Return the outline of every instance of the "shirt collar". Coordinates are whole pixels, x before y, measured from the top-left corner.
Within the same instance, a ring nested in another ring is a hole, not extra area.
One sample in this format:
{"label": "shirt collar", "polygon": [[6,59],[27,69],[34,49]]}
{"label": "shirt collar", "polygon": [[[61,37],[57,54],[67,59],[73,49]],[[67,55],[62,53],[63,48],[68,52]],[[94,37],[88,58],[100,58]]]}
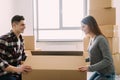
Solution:
{"label": "shirt collar", "polygon": [[[13,32],[11,29],[10,34],[13,39],[13,40],[18,41],[18,39],[14,32]],[[19,37],[21,42],[23,42],[23,39],[21,33]]]}

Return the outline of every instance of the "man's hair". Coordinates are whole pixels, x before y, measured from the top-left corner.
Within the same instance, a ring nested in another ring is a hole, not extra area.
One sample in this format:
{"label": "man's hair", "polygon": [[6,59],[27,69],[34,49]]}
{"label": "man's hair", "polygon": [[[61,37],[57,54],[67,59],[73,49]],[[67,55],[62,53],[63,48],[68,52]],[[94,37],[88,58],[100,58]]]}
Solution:
{"label": "man's hair", "polygon": [[25,20],[23,16],[19,15],[14,15],[16,16],[13,16],[11,20],[11,24],[15,22],[16,23],[20,22],[21,20]]}

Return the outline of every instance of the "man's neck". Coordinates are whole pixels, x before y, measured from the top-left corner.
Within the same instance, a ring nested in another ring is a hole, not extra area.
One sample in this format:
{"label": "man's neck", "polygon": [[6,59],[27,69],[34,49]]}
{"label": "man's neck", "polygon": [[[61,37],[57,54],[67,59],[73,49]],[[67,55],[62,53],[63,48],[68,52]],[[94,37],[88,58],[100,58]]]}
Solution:
{"label": "man's neck", "polygon": [[13,29],[12,30],[16,36],[18,39],[20,35],[20,33],[19,33]]}

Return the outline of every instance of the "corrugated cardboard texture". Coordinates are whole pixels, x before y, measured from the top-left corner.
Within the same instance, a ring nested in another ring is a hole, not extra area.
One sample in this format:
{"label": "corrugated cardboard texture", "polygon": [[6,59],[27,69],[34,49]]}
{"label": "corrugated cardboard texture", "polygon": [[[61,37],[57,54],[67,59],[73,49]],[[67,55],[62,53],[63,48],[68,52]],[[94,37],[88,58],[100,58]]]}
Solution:
{"label": "corrugated cardboard texture", "polygon": [[[86,72],[78,72],[78,68],[81,66],[85,66],[86,65],[85,60],[83,56],[35,56],[29,55],[29,56],[25,62],[25,64],[30,65],[32,67],[33,71],[28,74],[23,74],[23,80],[86,80],[87,76]],[[31,53],[29,52],[25,52],[29,54]]]}
{"label": "corrugated cardboard texture", "polygon": [[83,52],[83,56],[86,58],[90,57],[89,56],[89,53],[87,52]]}
{"label": "corrugated cardboard texture", "polygon": [[86,73],[82,72],[83,73],[73,70],[34,70],[30,73],[25,75],[23,75],[23,80],[87,80],[87,78]]}
{"label": "corrugated cardboard texture", "polygon": [[90,39],[90,37],[86,37],[88,36],[84,37],[83,42],[83,50],[87,52],[88,47]]}
{"label": "corrugated cardboard texture", "polygon": [[120,53],[116,53],[118,54],[112,55],[114,63],[115,69],[116,74],[119,75],[120,75]]}
{"label": "corrugated cardboard texture", "polygon": [[119,51],[119,38],[118,37],[115,37],[111,38],[107,38],[109,42],[111,53],[112,51],[112,54],[120,52]]}
{"label": "corrugated cardboard texture", "polygon": [[116,25],[102,25],[104,26],[99,26],[99,28],[100,28],[102,33],[107,37],[118,37],[119,36],[118,33],[118,26]]}
{"label": "corrugated cardboard texture", "polygon": [[115,8],[111,8],[109,9],[99,9],[93,10],[89,10],[89,15],[93,16],[96,20],[99,26],[100,25],[115,25],[116,23],[116,9]]}
{"label": "corrugated cardboard texture", "polygon": [[108,8],[112,7],[112,0],[88,0],[89,2],[89,8],[90,10],[99,9]]}
{"label": "corrugated cardboard texture", "polygon": [[24,42],[25,50],[34,50],[35,48],[34,36],[23,36]]}

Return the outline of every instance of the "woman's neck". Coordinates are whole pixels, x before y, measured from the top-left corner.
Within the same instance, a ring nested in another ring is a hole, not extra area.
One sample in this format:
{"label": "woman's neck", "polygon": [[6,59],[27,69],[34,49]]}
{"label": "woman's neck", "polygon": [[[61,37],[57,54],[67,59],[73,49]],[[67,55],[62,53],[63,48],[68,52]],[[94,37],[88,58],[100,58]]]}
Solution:
{"label": "woman's neck", "polygon": [[91,33],[89,34],[91,38],[95,38],[97,36],[93,33]]}

